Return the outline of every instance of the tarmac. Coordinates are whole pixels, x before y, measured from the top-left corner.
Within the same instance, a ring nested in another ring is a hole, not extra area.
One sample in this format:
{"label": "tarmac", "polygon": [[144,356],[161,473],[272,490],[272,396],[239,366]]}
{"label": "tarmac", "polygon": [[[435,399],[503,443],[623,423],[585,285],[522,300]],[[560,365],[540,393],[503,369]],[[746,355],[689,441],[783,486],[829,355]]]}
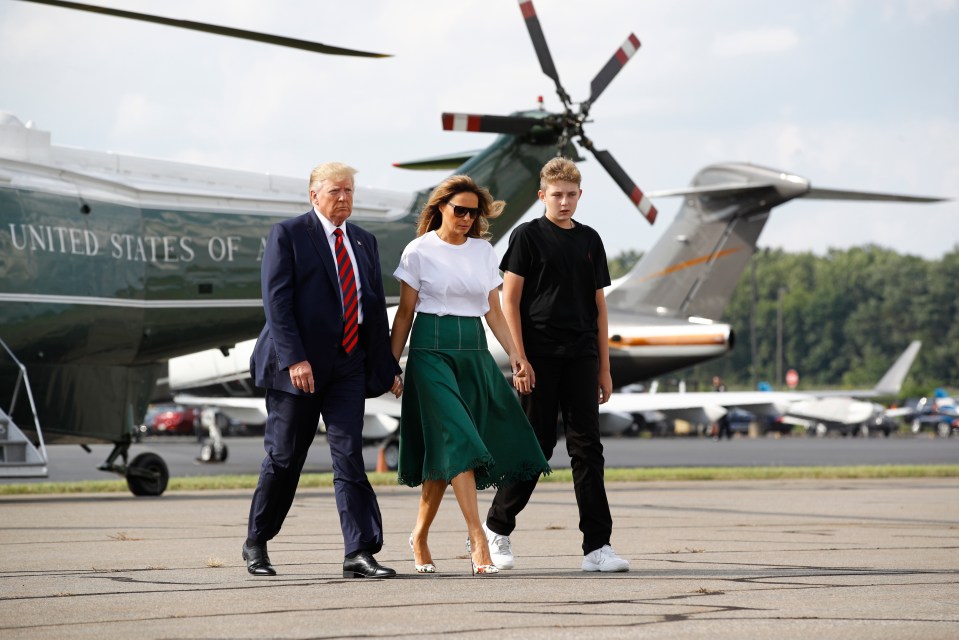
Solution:
{"label": "tarmac", "polygon": [[[119,494],[0,497],[0,636],[5,640],[58,638],[426,638],[446,634],[458,638],[842,638],[958,638],[959,629],[959,479],[884,479],[872,480],[610,483],[607,488],[614,519],[613,547],[632,564],[628,574],[582,573],[577,511],[571,484],[541,483],[512,537],[518,568],[492,576],[471,576],[465,549],[465,525],[450,490],[429,538],[438,574],[415,575],[407,539],[415,517],[419,491],[404,487],[377,488],[387,538],[378,560],[398,571],[396,579],[342,579],[342,542],[332,489],[301,490],[282,532],[268,547],[279,575],[268,579],[249,576],[240,557],[251,491],[170,492],[156,499]],[[481,492],[481,510],[484,514],[492,493]]]}

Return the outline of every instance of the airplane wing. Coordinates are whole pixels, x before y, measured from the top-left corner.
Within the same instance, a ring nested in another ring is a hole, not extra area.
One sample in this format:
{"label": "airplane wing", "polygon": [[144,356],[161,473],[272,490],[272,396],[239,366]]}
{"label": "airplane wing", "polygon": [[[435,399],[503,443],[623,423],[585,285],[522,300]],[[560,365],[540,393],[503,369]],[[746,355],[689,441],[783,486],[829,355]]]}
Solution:
{"label": "airplane wing", "polygon": [[366,399],[365,410],[367,414],[379,414],[399,418],[401,407],[401,400],[393,396],[391,393],[387,392],[380,397]]}
{"label": "airplane wing", "polygon": [[709,424],[715,422],[733,408],[741,409],[758,415],[771,416],[782,416],[784,422],[809,426],[819,423],[838,425],[852,425],[867,422],[882,407],[873,403],[855,399],[851,397],[821,397],[817,393],[745,391],[736,392],[654,393],[614,394],[606,404],[600,406],[600,413],[638,413],[657,411],[672,419],[679,419],[698,424]]}
{"label": "airplane wing", "polygon": [[[266,422],[267,412],[264,398],[248,397],[232,397],[198,396],[187,394],[177,394],[174,398],[174,402],[186,406],[213,407],[233,420],[250,425],[261,425]],[[362,433],[365,440],[383,440],[395,433],[398,427],[401,403],[392,394],[387,393],[377,398],[367,399]],[[321,431],[326,429],[321,421],[317,426]]]}
{"label": "airplane wing", "polygon": [[885,410],[885,415],[889,417],[894,418],[910,416],[916,413],[916,409],[914,407],[905,406],[901,407],[890,408]]}
{"label": "airplane wing", "polygon": [[743,391],[739,392],[644,393],[614,393],[606,403],[600,406],[600,412],[639,413],[650,411],[659,411],[671,417],[684,419],[693,422],[712,422],[723,416],[731,408],[739,408],[763,415],[778,415],[784,413],[791,404],[799,400],[808,399],[814,397],[804,393],[779,392]]}
{"label": "airplane wing", "polygon": [[206,397],[187,394],[176,394],[173,399],[175,403],[186,406],[203,407],[215,407],[232,419],[245,424],[254,425],[265,424],[267,416],[265,399],[261,397]]}
{"label": "airplane wing", "polygon": [[879,405],[859,399],[885,395],[896,395],[921,346],[921,341],[913,341],[872,389],[859,391],[827,390],[791,392],[742,391],[738,392],[652,393],[616,393],[599,409],[603,413],[636,413],[658,411],[670,417],[697,423],[711,423],[723,416],[729,409],[738,408],[760,415],[781,415],[812,423],[820,422],[843,425],[862,424],[882,409]]}

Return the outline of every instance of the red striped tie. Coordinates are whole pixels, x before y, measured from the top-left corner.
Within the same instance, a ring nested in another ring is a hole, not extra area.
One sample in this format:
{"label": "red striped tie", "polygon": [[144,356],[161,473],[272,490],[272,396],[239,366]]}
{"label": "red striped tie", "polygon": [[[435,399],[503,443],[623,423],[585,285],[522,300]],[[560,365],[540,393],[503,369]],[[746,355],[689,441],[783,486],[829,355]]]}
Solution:
{"label": "red striped tie", "polygon": [[334,250],[336,257],[344,311],[344,331],[341,343],[346,353],[350,353],[356,346],[358,339],[358,308],[357,291],[353,268],[343,238],[343,231],[338,228],[333,231],[335,238]]}

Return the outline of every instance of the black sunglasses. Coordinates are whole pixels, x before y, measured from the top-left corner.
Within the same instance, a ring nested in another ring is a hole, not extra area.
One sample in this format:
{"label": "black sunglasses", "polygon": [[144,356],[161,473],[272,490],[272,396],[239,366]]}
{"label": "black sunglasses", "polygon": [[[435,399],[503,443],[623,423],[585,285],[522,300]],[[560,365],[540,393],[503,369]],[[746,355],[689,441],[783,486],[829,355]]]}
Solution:
{"label": "black sunglasses", "polygon": [[482,211],[480,207],[469,207],[458,205],[450,202],[446,202],[452,208],[454,216],[458,218],[462,218],[468,215],[474,219],[481,215]]}

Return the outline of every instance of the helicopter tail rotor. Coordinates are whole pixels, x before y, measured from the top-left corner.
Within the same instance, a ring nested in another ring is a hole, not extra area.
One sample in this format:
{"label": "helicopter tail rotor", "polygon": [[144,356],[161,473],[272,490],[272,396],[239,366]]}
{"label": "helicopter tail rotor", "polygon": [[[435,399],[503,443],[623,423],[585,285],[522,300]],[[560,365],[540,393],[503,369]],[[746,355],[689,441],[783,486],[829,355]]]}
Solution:
{"label": "helicopter tail rotor", "polygon": [[522,136],[528,134],[535,125],[543,123],[543,119],[518,116],[503,116],[450,113],[443,112],[442,117],[442,125],[444,130],[451,131],[465,131],[495,133]]}

